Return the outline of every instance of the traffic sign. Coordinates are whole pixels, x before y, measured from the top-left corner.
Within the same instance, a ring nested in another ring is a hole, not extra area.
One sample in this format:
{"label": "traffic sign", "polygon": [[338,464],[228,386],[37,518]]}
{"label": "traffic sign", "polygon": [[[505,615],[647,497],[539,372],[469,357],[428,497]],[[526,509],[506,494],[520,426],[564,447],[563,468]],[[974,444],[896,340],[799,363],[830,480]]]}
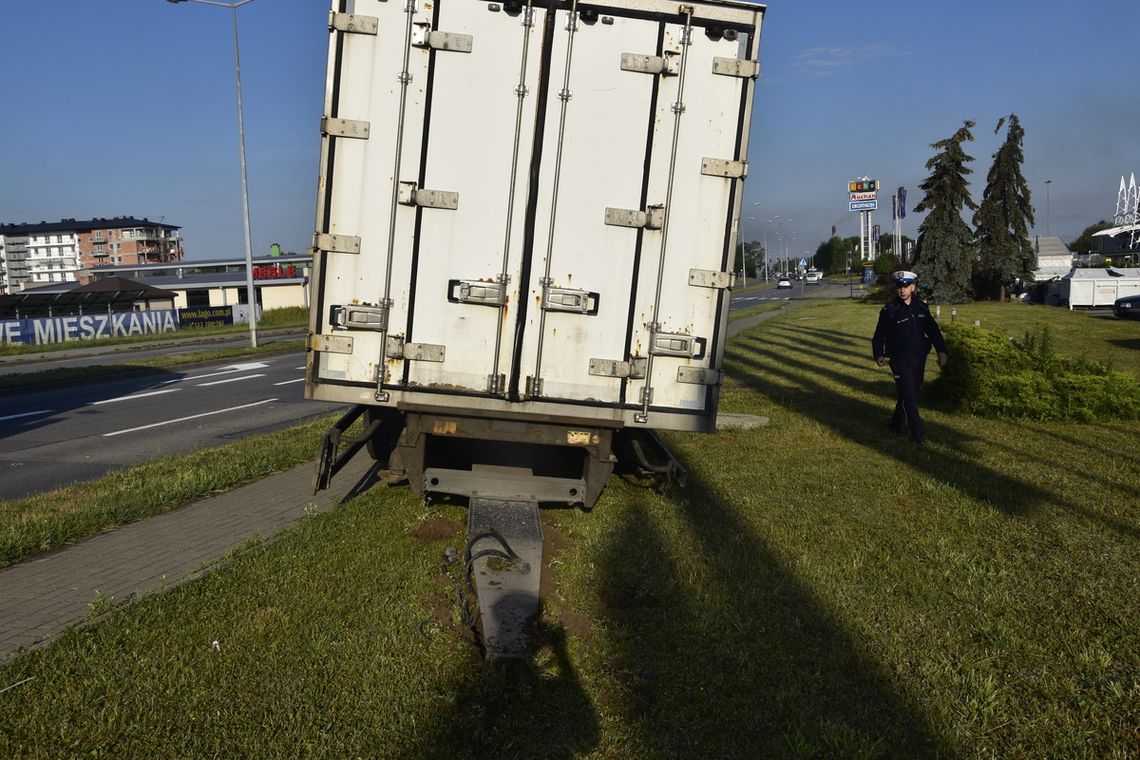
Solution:
{"label": "traffic sign", "polygon": [[877,210],[877,200],[869,200],[865,201],[849,201],[849,210],[853,212],[860,211],[870,211]]}
{"label": "traffic sign", "polygon": [[798,268],[802,269],[806,269],[807,265],[807,259],[802,257],[798,260]]}

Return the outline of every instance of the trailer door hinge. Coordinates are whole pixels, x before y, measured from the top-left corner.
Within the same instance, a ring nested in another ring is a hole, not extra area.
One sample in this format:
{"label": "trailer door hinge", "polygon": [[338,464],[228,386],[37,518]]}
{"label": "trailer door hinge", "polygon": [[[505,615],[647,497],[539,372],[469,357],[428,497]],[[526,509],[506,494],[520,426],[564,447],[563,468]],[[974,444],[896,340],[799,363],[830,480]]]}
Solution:
{"label": "trailer door hinge", "polygon": [[690,269],[689,274],[689,285],[697,287],[702,287],[716,289],[728,289],[733,287],[734,283],[734,274],[730,272],[725,272],[712,270]]}
{"label": "trailer door hinge", "polygon": [[697,367],[678,367],[677,382],[686,384],[709,385],[720,385],[722,374],[720,370]]}
{"label": "trailer door hinge", "polygon": [[527,375],[525,387],[525,393],[528,398],[536,398],[542,396],[543,384],[543,379]]}
{"label": "trailer door hinge", "polygon": [[467,280],[453,279],[448,282],[447,298],[449,302],[481,305],[500,306],[505,303],[505,285],[501,283],[478,280]]}
{"label": "trailer door hinge", "polygon": [[334,12],[330,11],[328,25],[329,29],[343,32],[376,35],[378,31],[378,18],[373,16]]}
{"label": "trailer door hinge", "polygon": [[458,209],[459,192],[422,189],[414,182],[399,182],[398,202],[403,205],[452,210]]}
{"label": "trailer door hinge", "polygon": [[370,122],[361,120],[353,120],[326,116],[321,119],[321,133],[331,136],[356,139],[369,139]]}
{"label": "trailer door hinge", "polygon": [[646,376],[647,357],[634,357],[627,361],[593,358],[589,362],[589,374],[595,376],[618,378],[641,379]]}
{"label": "trailer door hinge", "polygon": [[543,310],[576,313],[594,316],[598,311],[599,294],[578,289],[556,288],[548,286],[544,288],[542,306]]}
{"label": "trailer door hinge", "polygon": [[333,252],[353,254],[359,254],[361,249],[361,240],[360,236],[340,235],[325,233],[314,233],[314,248],[326,252]]}
{"label": "trailer door hinge", "polygon": [[754,79],[758,78],[760,71],[760,61],[725,57],[713,57],[712,72],[718,75],[730,76]]}
{"label": "trailer door hinge", "polygon": [[385,357],[392,359],[403,359],[411,361],[443,362],[445,357],[445,345],[421,343],[407,343],[403,337],[389,336],[386,340]]}
{"label": "trailer door hinge", "polygon": [[661,229],[664,223],[665,209],[663,205],[652,205],[643,211],[635,209],[623,209],[607,207],[605,211],[604,221],[606,225],[650,229]]}
{"label": "trailer door hinge", "polygon": [[467,53],[472,53],[473,39],[472,35],[437,31],[431,29],[430,24],[421,22],[414,25],[412,31],[412,45],[416,47],[444,51]]}
{"label": "trailer door hinge", "polygon": [[382,332],[387,330],[389,311],[389,307],[384,307],[361,305],[332,305],[330,311],[330,317],[329,321],[332,326],[343,329],[369,330]]}
{"label": "trailer door hinge", "polygon": [[353,350],[353,338],[349,336],[321,334],[309,334],[308,345],[309,350],[316,352],[325,353],[352,354]]}
{"label": "trailer door hinge", "polygon": [[653,332],[650,351],[653,355],[662,356],[669,356],[687,358],[701,358],[704,354],[706,343],[706,339],[685,334],[674,334]]}
{"label": "trailer door hinge", "polygon": [[637,73],[642,73],[667,76],[674,76],[679,74],[679,56],[673,55],[667,57],[644,54],[630,53],[622,53],[620,66],[621,70]]}
{"label": "trailer door hinge", "polygon": [[744,179],[748,172],[748,165],[746,161],[739,161],[706,157],[702,159],[701,173],[704,175],[721,177],[733,179]]}

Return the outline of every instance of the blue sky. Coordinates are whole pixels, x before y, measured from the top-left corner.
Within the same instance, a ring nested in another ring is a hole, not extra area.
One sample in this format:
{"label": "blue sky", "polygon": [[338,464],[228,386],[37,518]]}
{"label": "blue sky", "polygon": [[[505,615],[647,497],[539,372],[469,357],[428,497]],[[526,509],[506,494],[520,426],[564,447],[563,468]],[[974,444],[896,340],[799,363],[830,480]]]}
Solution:
{"label": "blue sky", "polygon": [[[1113,214],[1120,175],[1140,171],[1140,87],[1137,83],[1136,41],[1140,32],[1140,3],[1135,0],[961,0],[949,4],[916,0],[772,0],[765,23],[743,216],[744,236],[776,246],[774,216],[792,220],[781,225],[793,253],[814,250],[836,224],[841,235],[857,234],[858,216],[846,210],[846,181],[864,175],[880,178],[885,189],[906,185],[911,208],[917,203],[931,143],[950,135],[967,119],[976,120],[972,190],[979,201],[989,164],[1002,136],[992,133],[998,117],[1016,112],[1026,131],[1024,171],[1038,212],[1037,229],[1071,240],[1087,225]],[[119,215],[146,216],[182,226],[188,259],[242,256],[243,242],[230,12],[220,8],[158,0],[57,0],[0,3],[0,28],[5,29],[5,59],[0,80],[4,116],[0,121],[4,181],[0,182],[0,222],[18,222]],[[262,254],[276,241],[288,250],[305,251],[312,235],[325,66],[328,4],[322,0],[256,0],[239,11],[242,74],[254,250]],[[887,231],[891,223],[888,198],[874,218]],[[908,213],[903,232],[914,236],[919,217]]]}

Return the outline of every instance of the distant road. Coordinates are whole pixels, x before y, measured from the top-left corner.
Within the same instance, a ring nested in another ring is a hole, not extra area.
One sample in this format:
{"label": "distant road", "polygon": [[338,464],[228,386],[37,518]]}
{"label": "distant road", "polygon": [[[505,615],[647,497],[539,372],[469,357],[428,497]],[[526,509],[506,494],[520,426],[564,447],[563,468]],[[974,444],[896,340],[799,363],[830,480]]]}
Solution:
{"label": "distant road", "polygon": [[758,287],[750,287],[747,291],[734,294],[729,310],[734,310],[756,306],[765,303],[804,299],[835,299],[850,297],[850,288],[847,282],[831,282],[826,279],[818,285],[811,285],[795,280],[791,289],[776,289],[774,280]]}
{"label": "distant road", "polygon": [[79,386],[71,386],[34,392],[8,392],[0,414],[0,499],[18,498],[72,482],[96,478],[111,470],[162,457],[188,453],[198,448],[213,447],[247,436],[271,432],[337,409],[343,405],[303,400],[304,351],[225,362],[179,371],[162,371]]}

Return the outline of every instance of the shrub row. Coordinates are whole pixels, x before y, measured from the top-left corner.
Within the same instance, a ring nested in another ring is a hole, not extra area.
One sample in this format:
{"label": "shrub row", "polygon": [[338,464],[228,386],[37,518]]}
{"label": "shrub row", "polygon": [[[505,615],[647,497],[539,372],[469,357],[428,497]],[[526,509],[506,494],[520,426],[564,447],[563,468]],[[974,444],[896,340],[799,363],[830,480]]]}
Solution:
{"label": "shrub row", "polygon": [[943,330],[952,359],[932,386],[933,391],[968,412],[1004,417],[1083,422],[1140,418],[1140,383],[1131,375],[1090,360],[1063,358],[1056,353],[1048,326],[1027,334],[1020,341],[1007,338],[999,332],[951,322]]}

